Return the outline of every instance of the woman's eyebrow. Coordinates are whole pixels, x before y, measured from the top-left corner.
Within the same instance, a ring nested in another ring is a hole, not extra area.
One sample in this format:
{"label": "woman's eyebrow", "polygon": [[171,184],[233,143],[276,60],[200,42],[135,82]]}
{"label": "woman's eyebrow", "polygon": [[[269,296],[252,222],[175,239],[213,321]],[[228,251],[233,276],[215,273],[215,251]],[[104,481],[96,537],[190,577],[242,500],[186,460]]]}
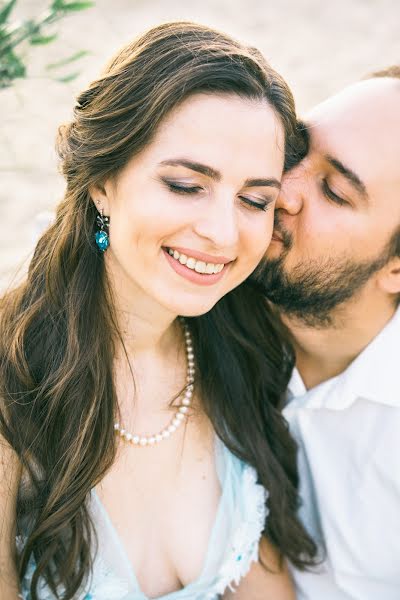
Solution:
{"label": "woman's eyebrow", "polygon": [[175,159],[170,159],[162,161],[159,165],[180,166],[184,166],[184,167],[200,173],[209,177],[217,181],[221,180],[221,173],[214,169],[206,165],[199,163],[183,158],[179,158]]}
{"label": "woman's eyebrow", "polygon": [[257,178],[253,179],[247,179],[244,184],[244,187],[258,187],[260,186],[273,187],[279,190],[281,188],[281,184],[279,180],[275,178]]}
{"label": "woman's eyebrow", "polygon": [[[209,166],[183,158],[179,158],[175,159],[168,159],[161,162],[160,165],[175,166],[182,166],[189,169],[207,176],[216,181],[220,181],[222,177],[220,172]],[[253,187],[260,186],[273,187],[280,189],[281,185],[280,181],[275,178],[253,178],[245,180],[244,187]]]}

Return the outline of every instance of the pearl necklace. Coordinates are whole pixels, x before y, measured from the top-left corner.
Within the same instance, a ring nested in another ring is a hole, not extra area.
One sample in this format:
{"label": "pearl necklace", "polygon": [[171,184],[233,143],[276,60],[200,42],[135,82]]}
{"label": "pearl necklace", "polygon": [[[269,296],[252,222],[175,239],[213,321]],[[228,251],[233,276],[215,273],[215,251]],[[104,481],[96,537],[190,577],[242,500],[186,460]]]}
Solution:
{"label": "pearl necklace", "polygon": [[189,329],[183,318],[182,320],[184,331],[187,360],[187,373],[186,380],[187,384],[183,396],[181,405],[178,410],[174,415],[169,425],[158,433],[151,436],[140,436],[127,432],[117,421],[114,425],[115,432],[126,442],[138,446],[153,446],[161,441],[170,437],[187,418],[190,404],[192,400],[195,366],[192,341]]}

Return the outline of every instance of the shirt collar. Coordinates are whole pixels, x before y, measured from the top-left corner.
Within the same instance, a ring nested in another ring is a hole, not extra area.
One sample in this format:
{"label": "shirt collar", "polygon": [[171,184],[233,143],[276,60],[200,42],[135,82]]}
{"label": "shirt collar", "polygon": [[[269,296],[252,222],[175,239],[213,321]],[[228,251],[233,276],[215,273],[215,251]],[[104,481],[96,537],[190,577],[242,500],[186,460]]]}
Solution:
{"label": "shirt collar", "polygon": [[299,373],[295,368],[288,388],[290,397],[294,399],[302,397],[308,408],[326,408],[337,410],[348,408],[359,397],[375,402],[395,407],[400,408],[400,376],[399,369],[400,313],[400,306],[393,317],[379,333],[348,367],[343,373],[307,391]]}

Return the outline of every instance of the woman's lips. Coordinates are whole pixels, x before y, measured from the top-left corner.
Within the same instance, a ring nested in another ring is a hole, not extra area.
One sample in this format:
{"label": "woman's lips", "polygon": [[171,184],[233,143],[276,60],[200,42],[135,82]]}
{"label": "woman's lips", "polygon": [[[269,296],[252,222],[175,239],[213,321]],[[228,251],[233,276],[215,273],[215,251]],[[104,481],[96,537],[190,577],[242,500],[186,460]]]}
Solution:
{"label": "woman's lips", "polygon": [[[172,256],[168,252],[167,248],[162,248],[165,257],[168,262],[175,272],[190,282],[200,285],[213,285],[220,281],[224,276],[229,266],[224,262],[224,268],[219,273],[209,274],[202,274],[195,271],[182,264]],[[194,258],[200,257],[197,260],[204,260],[204,257],[209,256],[205,254],[190,251],[190,255]],[[218,257],[219,263],[221,265],[224,261],[219,260],[224,257]],[[182,253],[184,253],[184,249],[182,247]],[[213,257],[213,262],[215,261],[215,257]],[[177,247],[178,253],[180,250]]]}
{"label": "woman's lips", "polygon": [[180,254],[184,254],[197,260],[203,261],[207,263],[222,264],[226,264],[233,261],[233,259],[230,259],[224,256],[215,256],[191,249],[182,247],[170,246],[171,250],[177,250]]}

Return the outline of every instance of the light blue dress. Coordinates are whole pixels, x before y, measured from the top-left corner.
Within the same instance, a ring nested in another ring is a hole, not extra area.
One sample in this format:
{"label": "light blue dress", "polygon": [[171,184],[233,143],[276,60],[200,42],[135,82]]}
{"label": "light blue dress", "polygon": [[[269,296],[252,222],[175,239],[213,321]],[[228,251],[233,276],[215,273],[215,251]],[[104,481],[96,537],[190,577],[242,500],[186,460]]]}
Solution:
{"label": "light blue dress", "polygon": [[[252,562],[258,559],[258,545],[264,527],[267,513],[266,504],[267,492],[258,482],[254,469],[237,458],[218,440],[216,444],[217,470],[221,485],[221,496],[210,538],[208,548],[201,573],[197,579],[181,590],[162,596],[157,600],[216,600],[228,589],[233,590],[240,580],[248,571]],[[141,590],[135,574],[115,529],[97,494],[93,491],[91,497],[91,508],[99,543],[98,552],[94,561],[93,574],[85,589],[76,596],[76,600],[150,600]],[[21,597],[25,600],[30,600],[29,587],[35,566],[33,562],[29,566],[22,586]],[[47,586],[41,586],[39,596],[40,600],[55,600]]]}

